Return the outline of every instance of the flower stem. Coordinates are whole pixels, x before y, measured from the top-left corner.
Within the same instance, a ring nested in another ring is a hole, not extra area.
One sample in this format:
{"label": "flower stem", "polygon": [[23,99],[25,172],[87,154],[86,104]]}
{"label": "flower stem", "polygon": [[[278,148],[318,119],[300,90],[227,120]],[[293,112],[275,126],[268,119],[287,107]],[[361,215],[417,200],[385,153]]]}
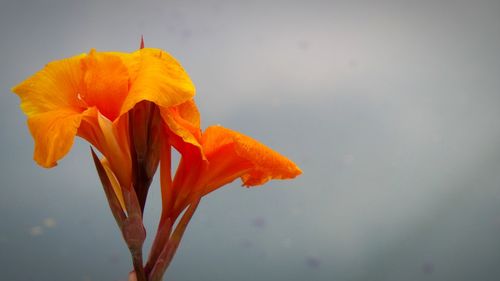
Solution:
{"label": "flower stem", "polygon": [[162,277],[168,266],[172,260],[175,253],[180,243],[187,226],[198,206],[201,199],[199,196],[195,201],[190,204],[188,208],[183,215],[181,219],[177,225],[172,235],[165,246],[157,260],[149,275],[149,281],[161,281]]}
{"label": "flower stem", "polygon": [[172,223],[169,217],[166,219],[161,219],[159,224],[157,233],[154,239],[145,268],[146,273],[148,276],[156,262],[168,240],[171,234],[172,227]]}
{"label": "flower stem", "polygon": [[135,273],[136,273],[137,281],[148,281],[146,274],[143,267],[142,251],[138,251],[140,252],[132,252],[132,256],[134,269]]}

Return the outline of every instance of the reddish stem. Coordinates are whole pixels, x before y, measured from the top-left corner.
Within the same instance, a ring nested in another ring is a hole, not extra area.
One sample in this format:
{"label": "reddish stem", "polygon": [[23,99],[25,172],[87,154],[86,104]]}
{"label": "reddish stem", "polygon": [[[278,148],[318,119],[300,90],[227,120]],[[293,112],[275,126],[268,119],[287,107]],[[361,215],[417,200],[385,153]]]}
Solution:
{"label": "reddish stem", "polygon": [[172,235],[163,249],[149,275],[149,281],[161,281],[163,275],[171,261],[181,241],[183,235],[186,229],[188,224],[192,217],[196,209],[199,204],[201,197],[198,197],[194,202],[190,204],[188,208],[177,225]]}

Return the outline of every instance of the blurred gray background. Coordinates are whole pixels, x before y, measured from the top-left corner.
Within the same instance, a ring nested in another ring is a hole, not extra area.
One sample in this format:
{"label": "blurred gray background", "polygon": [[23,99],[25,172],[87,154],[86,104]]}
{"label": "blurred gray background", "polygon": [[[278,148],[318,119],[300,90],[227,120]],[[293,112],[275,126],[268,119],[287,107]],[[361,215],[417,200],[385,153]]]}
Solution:
{"label": "blurred gray background", "polygon": [[[109,211],[85,142],[77,140],[70,154],[56,168],[48,170],[36,166],[32,159],[33,144],[16,96],[10,93],[10,88],[43,67],[44,63],[90,50],[134,51],[142,33],[148,46],[166,49],[182,63],[197,87],[197,98],[204,127],[218,123],[250,135],[293,159],[305,173],[295,181],[276,181],[259,188],[245,189],[236,182],[204,198],[164,279],[177,281],[326,280],[352,281],[449,280],[500,280],[500,0],[413,1],[364,0],[344,1],[125,1],[3,0],[0,4],[0,178],[0,280],[11,281],[123,281],[131,267],[128,252]],[[154,233],[160,207],[158,184],[155,180],[145,216],[150,235]]]}

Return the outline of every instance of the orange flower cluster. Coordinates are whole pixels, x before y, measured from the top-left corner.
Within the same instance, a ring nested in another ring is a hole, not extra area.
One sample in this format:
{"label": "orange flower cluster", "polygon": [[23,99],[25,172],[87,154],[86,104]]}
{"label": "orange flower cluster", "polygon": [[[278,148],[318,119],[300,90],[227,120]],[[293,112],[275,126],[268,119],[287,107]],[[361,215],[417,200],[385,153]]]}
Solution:
{"label": "orange flower cluster", "polygon": [[[203,196],[240,177],[245,186],[261,185],[271,179],[284,179],[297,177],[301,172],[295,164],[283,156],[247,136],[220,126],[210,126],[203,133],[200,128],[200,117],[194,100],[195,88],[188,75],[174,58],[160,49],[145,48],[140,49],[132,53],[90,51],[90,52],[50,63],[31,77],[12,89],[20,96],[22,109],[28,117],[28,125],[35,142],[34,159],[40,166],[51,168],[68,153],[76,136],[84,138],[102,154],[100,160],[92,149],[93,158],[112,212],[131,252],[135,273],[139,281],[147,280],[154,281],[160,280],[173,257],[188,223]],[[159,165],[162,200],[162,212],[157,233],[147,263],[143,265],[142,248],[145,237],[142,216],[150,184]],[[181,158],[174,177],[171,172],[171,147],[180,152]]]}

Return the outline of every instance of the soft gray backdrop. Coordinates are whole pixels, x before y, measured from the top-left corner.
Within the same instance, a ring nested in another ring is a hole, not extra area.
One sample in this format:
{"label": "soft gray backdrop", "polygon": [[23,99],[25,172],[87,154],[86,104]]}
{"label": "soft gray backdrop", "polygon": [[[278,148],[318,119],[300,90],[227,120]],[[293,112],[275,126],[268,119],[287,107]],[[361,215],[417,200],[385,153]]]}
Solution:
{"label": "soft gray backdrop", "polygon": [[[0,160],[0,280],[11,281],[121,281],[131,268],[128,253],[108,209],[90,157],[88,145],[78,139],[70,154],[53,170],[38,168],[32,160],[33,145],[16,97],[9,89],[51,61],[95,49],[102,50],[134,51],[143,33],[147,45],[167,50],[182,62],[197,87],[197,99],[205,127],[217,122],[257,138],[297,162],[305,173],[295,181],[274,182],[260,188],[246,189],[234,183],[206,197],[190,225],[176,257],[166,275],[166,280],[181,281],[321,280],[398,281],[403,280],[500,281],[500,4],[499,0],[356,1],[128,1],[2,0],[0,7]],[[146,211],[147,225],[153,233],[160,205],[157,181]]]}

